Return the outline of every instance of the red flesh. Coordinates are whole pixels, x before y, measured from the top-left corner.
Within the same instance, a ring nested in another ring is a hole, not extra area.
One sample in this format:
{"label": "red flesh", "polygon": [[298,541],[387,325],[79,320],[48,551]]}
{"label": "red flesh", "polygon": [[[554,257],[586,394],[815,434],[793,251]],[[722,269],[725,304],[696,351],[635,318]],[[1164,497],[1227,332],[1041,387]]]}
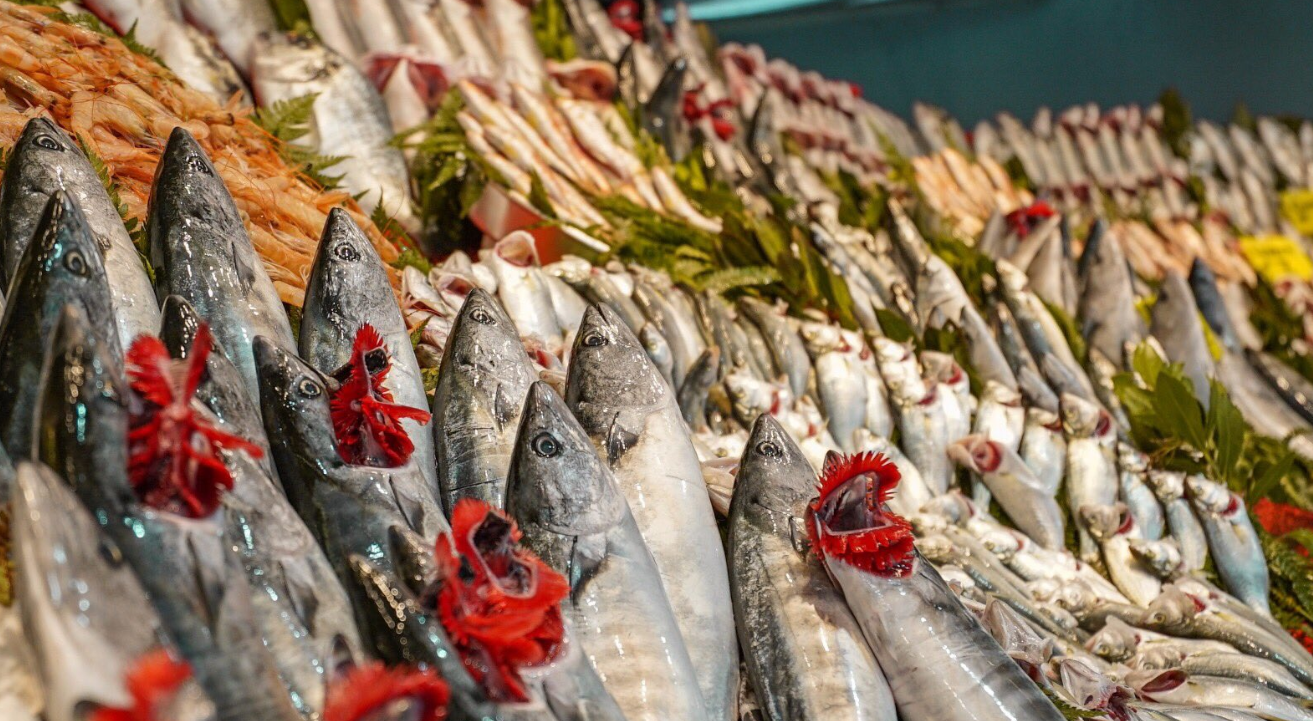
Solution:
{"label": "red flesh", "polygon": [[[825,558],[841,560],[855,567],[884,577],[902,577],[911,573],[914,559],[912,530],[908,521],[882,508],[901,478],[898,468],[882,454],[866,452],[854,455],[832,455],[828,457],[819,481],[819,497],[811,502],[808,511],[808,530],[812,547]],[[861,513],[865,514],[863,527],[850,530],[834,530],[831,524],[844,499],[843,494],[854,491],[851,482],[863,477],[864,483]]]}
{"label": "red flesh", "polygon": [[[385,342],[373,327],[367,324],[358,331],[353,347],[351,359],[345,370],[347,377],[332,395],[330,402],[331,416],[341,458],[348,463],[378,467],[397,467],[405,464],[413,453],[414,445],[400,422],[409,419],[422,424],[428,422],[430,414],[425,411],[396,404],[391,393],[383,385],[392,364]],[[383,353],[384,360],[372,369],[368,365],[371,354]]]}
{"label": "red flesh", "polygon": [[188,664],[174,659],[162,648],[142,656],[126,674],[125,685],[133,701],[131,707],[126,709],[102,708],[95,710],[90,716],[89,721],[169,721],[157,715],[158,707],[167,703],[177,691],[192,675]]}
{"label": "red flesh", "polygon": [[350,669],[341,679],[330,685],[323,714],[324,721],[362,721],[391,703],[402,700],[412,700],[423,707],[415,721],[441,721],[447,717],[446,710],[450,692],[445,681],[432,670],[421,670],[409,667],[387,668],[377,661]]}

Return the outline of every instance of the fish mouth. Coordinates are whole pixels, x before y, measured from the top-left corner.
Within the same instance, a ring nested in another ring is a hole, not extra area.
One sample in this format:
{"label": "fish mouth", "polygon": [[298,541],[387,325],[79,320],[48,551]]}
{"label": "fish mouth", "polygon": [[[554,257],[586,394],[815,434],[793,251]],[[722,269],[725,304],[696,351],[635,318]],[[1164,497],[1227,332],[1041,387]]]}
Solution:
{"label": "fish mouth", "polygon": [[866,452],[849,456],[829,455],[820,478],[819,496],[808,505],[808,523],[812,546],[827,559],[841,560],[857,568],[883,577],[899,577],[909,575],[913,568],[914,554],[912,529],[908,521],[882,507],[901,478],[898,468],[882,454]]}

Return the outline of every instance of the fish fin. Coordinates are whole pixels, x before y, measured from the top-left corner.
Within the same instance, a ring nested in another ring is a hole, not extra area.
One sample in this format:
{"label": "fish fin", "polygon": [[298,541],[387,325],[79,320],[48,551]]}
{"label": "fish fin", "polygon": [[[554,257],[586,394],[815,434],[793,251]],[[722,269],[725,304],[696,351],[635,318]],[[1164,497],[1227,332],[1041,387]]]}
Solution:
{"label": "fish fin", "polygon": [[425,511],[421,503],[410,494],[406,492],[397,484],[395,474],[389,473],[387,478],[389,487],[398,509],[407,522],[410,530],[416,533],[422,533],[426,520]]}
{"label": "fish fin", "polygon": [[614,466],[627,451],[638,443],[640,437],[624,428],[620,421],[620,415],[617,413],[608,429],[606,437],[606,447],[608,464]]}
{"label": "fish fin", "polygon": [[795,551],[805,556],[811,550],[811,544],[805,518],[794,516],[789,517],[789,530],[791,543]]}
{"label": "fish fin", "polygon": [[312,635],[316,633],[317,612],[319,607],[319,600],[306,568],[299,558],[293,561],[284,560],[278,562],[284,577],[288,599],[301,622]]}
{"label": "fish fin", "polygon": [[235,239],[230,242],[230,251],[234,269],[238,281],[241,288],[244,293],[249,293],[254,286],[256,277],[255,270],[245,261],[241,252],[237,247],[237,242]]}
{"label": "fish fin", "polygon": [[195,535],[189,534],[186,538],[187,549],[192,562],[193,580],[199,592],[199,597],[203,605],[202,611],[206,625],[213,630],[218,620],[225,593],[225,584],[222,575],[227,566],[222,545],[210,544],[197,544]]}
{"label": "fish fin", "polygon": [[388,528],[389,545],[397,558],[396,569],[401,580],[413,593],[420,594],[437,578],[437,571],[431,544],[426,543],[420,535],[412,530],[396,526]]}

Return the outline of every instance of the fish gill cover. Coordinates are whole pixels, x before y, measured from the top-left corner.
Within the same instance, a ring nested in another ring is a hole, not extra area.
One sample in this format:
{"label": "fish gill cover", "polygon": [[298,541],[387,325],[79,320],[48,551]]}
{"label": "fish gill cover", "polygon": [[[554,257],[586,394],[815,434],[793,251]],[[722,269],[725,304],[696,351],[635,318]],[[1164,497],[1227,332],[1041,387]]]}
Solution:
{"label": "fish gill cover", "polygon": [[140,500],[151,507],[194,518],[207,517],[218,508],[222,493],[232,488],[233,479],[219,452],[225,450],[244,450],[253,458],[260,458],[262,450],[244,439],[220,430],[208,413],[192,400],[203,378],[212,342],[208,326],[202,324],[198,330],[190,352],[185,360],[172,359],[160,338],[142,335],[134,342],[127,354],[129,385],[142,402],[133,408],[128,436],[129,452],[129,478]]}
{"label": "fish gill cover", "polygon": [[913,569],[913,538],[911,526],[905,519],[883,508],[901,479],[900,470],[884,455],[868,451],[850,455],[828,454],[818,484],[819,496],[810,503],[808,510],[808,530],[812,546],[820,556],[841,560],[856,567],[879,575],[899,577],[908,575]]}
{"label": "fish gill cover", "polygon": [[462,499],[452,511],[452,536],[439,536],[435,555],[439,568],[439,587],[436,600],[438,615],[470,672],[494,702],[523,702],[530,699],[520,674],[521,669],[549,663],[560,653],[564,639],[564,625],[559,603],[570,592],[567,580],[518,543],[522,535],[515,523],[502,512],[477,499]]}
{"label": "fish gill cover", "polygon": [[392,394],[383,384],[393,364],[385,340],[370,324],[364,324],[357,333],[349,362],[333,374],[341,384],[331,397],[330,408],[340,456],[348,463],[378,467],[397,467],[406,463],[414,451],[414,444],[400,422],[406,419],[426,424],[430,417],[429,412],[395,403]]}

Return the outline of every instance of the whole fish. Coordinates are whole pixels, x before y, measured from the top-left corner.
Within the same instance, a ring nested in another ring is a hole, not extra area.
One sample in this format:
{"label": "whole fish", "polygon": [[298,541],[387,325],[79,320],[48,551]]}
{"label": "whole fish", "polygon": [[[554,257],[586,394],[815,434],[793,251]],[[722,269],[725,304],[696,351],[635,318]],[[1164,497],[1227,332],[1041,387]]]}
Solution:
{"label": "whole fish", "polygon": [[526,232],[515,232],[500,240],[488,255],[488,263],[497,277],[497,293],[503,307],[521,337],[535,337],[544,343],[548,352],[559,355],[563,348],[563,331],[556,319],[544,273],[539,266],[533,237]]}
{"label": "whole fish", "polygon": [[1082,291],[1077,315],[1082,321],[1082,334],[1092,348],[1098,350],[1120,367],[1125,367],[1124,349],[1128,343],[1138,343],[1146,332],[1143,320],[1134,305],[1135,295],[1128,263],[1117,239],[1108,233],[1096,232],[1092,229],[1080,259]]}
{"label": "whole fish", "polygon": [[1242,498],[1225,487],[1198,475],[1190,475],[1186,480],[1187,495],[1207,537],[1211,558],[1228,590],[1239,599],[1261,613],[1270,614],[1268,594],[1270,584],[1268,567],[1261,544]]}
{"label": "whole fish", "polygon": [[1277,692],[1251,682],[1207,676],[1188,676],[1182,669],[1163,671],[1145,671],[1128,673],[1127,680],[1143,699],[1190,706],[1223,706],[1250,711],[1264,718],[1282,721],[1313,721],[1313,714],[1294,701]]}
{"label": "whole fish", "polygon": [[167,635],[190,666],[198,683],[214,703],[218,721],[295,721],[301,717],[289,690],[279,676],[277,652],[284,649],[266,646],[252,602],[253,595],[239,556],[232,551],[221,510],[196,519],[140,502],[129,479],[127,445],[129,392],[119,374],[119,365],[107,356],[105,346],[94,338],[88,320],[76,304],[64,308],[51,340],[50,358],[37,405],[35,456],[66,479],[132,567],[158,613]]}
{"label": "whole fish", "polygon": [[1037,363],[1027,347],[1021,331],[1006,304],[995,300],[991,309],[991,326],[998,339],[999,347],[1015,377],[1018,389],[1029,406],[1036,406],[1057,414],[1059,404],[1057,396],[1044,379]]}
{"label": "whole fish", "polygon": [[1178,646],[1139,650],[1130,664],[1133,668],[1159,670],[1179,668],[1187,674],[1235,679],[1257,683],[1296,699],[1307,701],[1313,700],[1313,693],[1281,665],[1268,660],[1231,651],[1189,651]]}
{"label": "whole fish", "polygon": [[1117,445],[1119,474],[1119,488],[1121,501],[1125,502],[1133,519],[1143,538],[1149,540],[1157,540],[1163,537],[1165,526],[1164,512],[1152,490],[1145,484],[1149,467],[1149,458],[1129,444],[1119,441]]}
{"label": "whole fish", "polygon": [[1146,480],[1165,511],[1167,531],[1179,546],[1184,569],[1187,573],[1204,569],[1208,548],[1204,529],[1185,497],[1185,474],[1179,472],[1150,469]]}
{"label": "whole fish", "polygon": [[985,436],[1014,452],[1019,451],[1026,426],[1026,411],[1022,406],[1022,399],[1017,391],[995,381],[986,381],[973,422],[973,433]]}
{"label": "whole fish", "polygon": [[830,574],[843,593],[889,683],[900,719],[904,721],[941,721],[945,719],[1057,721],[1062,715],[967,611],[938,574],[912,547],[911,529],[905,520],[881,510],[881,504],[898,482],[898,470],[879,457],[864,455],[838,460],[822,474],[820,496],[809,505],[809,537]]}
{"label": "whole fish", "polygon": [[531,386],[521,418],[507,486],[507,508],[524,532],[524,544],[573,584],[565,608],[578,640],[606,686],[629,719],[706,718],[696,674],[657,569],[614,476],[564,402],[542,381]]}
{"label": "whole fish", "polygon": [[1056,495],[1062,480],[1066,473],[1066,441],[1064,436],[1060,416],[1042,408],[1032,407],[1025,410],[1025,425],[1019,447],[1019,455],[1050,495]]}
{"label": "whole fish", "polygon": [[831,583],[822,565],[804,549],[806,507],[815,490],[815,473],[785,429],[767,414],[756,421],[738,473],[730,509],[728,545],[734,602],[750,678],[768,718],[777,721],[841,717],[892,721],[897,717],[888,685],[841,593]]}
{"label": "whole fish", "polygon": [[[299,705],[312,714],[322,710],[332,666],[365,659],[348,595],[313,534],[291,505],[275,475],[270,474],[271,461],[267,458],[257,459],[242,449],[220,453],[233,478],[233,488],[221,498],[227,533],[240,556],[254,594],[254,605],[266,645],[286,644],[288,663],[280,663],[280,674],[297,695]],[[202,380],[193,398],[204,406],[219,427],[242,438],[256,439],[255,445],[266,455],[270,452],[257,404],[248,397],[243,378],[208,332],[202,332],[200,318],[186,301],[173,295],[166,299],[160,337],[178,370],[203,371]],[[211,339],[208,349],[196,344]]]}
{"label": "whole fish", "polygon": [[1161,580],[1131,552],[1130,539],[1143,537],[1124,503],[1110,505],[1084,505],[1079,508],[1079,516],[1085,528],[1100,545],[1105,566],[1111,579],[1132,602],[1145,607],[1161,593]]}
{"label": "whole fish", "polygon": [[951,355],[930,351],[924,351],[919,355],[928,383],[933,383],[937,385],[949,426],[949,440],[956,440],[970,433],[976,404],[975,398],[971,396],[968,377]]}
{"label": "whole fish", "polygon": [[[1043,360],[1046,356],[1052,356],[1076,381],[1082,391],[1080,395],[1089,399],[1093,399],[1093,389],[1056,321],[1040,299],[1027,286],[1027,279],[1022,271],[1005,261],[1000,261],[996,266],[999,276],[1001,293],[1008,309],[1015,320],[1021,336],[1044,376],[1051,383],[1055,382],[1050,370],[1044,367]],[[1065,389],[1058,392],[1072,392]]]}
{"label": "whole fish", "polygon": [[854,450],[854,431],[867,425],[868,388],[864,373],[854,365],[849,344],[838,327],[809,322],[802,326],[802,337],[811,358],[816,377],[817,391],[824,409],[830,433],[842,449]]}
{"label": "whole fish", "polygon": [[6,165],[5,182],[0,183],[0,247],[3,251],[6,285],[12,284],[23,252],[35,234],[49,198],[55,191],[63,191],[82,212],[97,246],[109,287],[120,346],[126,348],[140,333],[153,333],[159,326],[159,312],[143,262],[99,176],[76,142],[51,121],[42,116],[29,121],[11,150]]}
{"label": "whole fish", "polygon": [[[695,319],[684,317],[677,306],[664,296],[674,288],[660,286],[646,277],[638,277],[635,281],[633,300],[640,307],[645,318],[656,326],[671,347],[672,359],[672,379],[677,389],[682,385],[705,347],[704,343],[697,329]],[[668,278],[656,279],[668,283]]]}
{"label": "whole fish", "polygon": [[283,305],[245,229],[242,218],[215,167],[192,136],[180,126],[172,131],[156,172],[146,226],[158,297],[177,295],[189,301],[213,329],[214,334],[234,365],[241,371],[251,397],[258,398],[258,383],[252,347],[255,336],[262,336],[290,351],[297,347]]}
{"label": "whole fish", "polygon": [[1116,503],[1119,480],[1114,456],[1109,446],[1112,439],[1112,423],[1106,412],[1076,396],[1067,394],[1062,397],[1062,421],[1067,440],[1067,472],[1066,487],[1069,509],[1077,527],[1079,543],[1079,557],[1088,564],[1098,559],[1099,551],[1080,513],[1082,506],[1106,506]]}
{"label": "whole fish", "polygon": [[182,10],[189,22],[203,30],[213,38],[225,56],[245,75],[250,75],[257,38],[262,34],[276,32],[277,20],[271,6],[259,0],[181,0]]}
{"label": "whole fish", "polygon": [[1158,297],[1152,308],[1152,324],[1149,332],[1160,342],[1170,361],[1183,364],[1186,377],[1192,382],[1195,395],[1206,408],[1209,401],[1209,378],[1214,373],[1214,361],[1201,325],[1194,297],[1185,278],[1175,271],[1167,271],[1158,290]]}
{"label": "whole fish", "polygon": [[469,293],[450,333],[432,403],[432,424],[438,461],[440,499],[443,507],[450,510],[461,497],[476,497],[501,507],[517,424],[528,389],[536,377],[512,321],[493,297],[480,288]]}
{"label": "whole fish", "polygon": [[329,407],[329,387],[325,378],[299,358],[259,337],[255,345],[261,381],[261,404],[274,458],[289,500],[319,542],[342,582],[346,583],[365,642],[377,645],[389,634],[387,620],[372,612],[355,580],[350,557],[360,555],[385,574],[401,574],[391,534],[403,531],[413,533],[430,549],[439,534],[450,533],[445,517],[412,461],[400,468],[380,468],[347,464],[339,455]]}
{"label": "whole fish", "polygon": [[[34,441],[33,423],[41,381],[43,353],[62,310],[76,307],[88,321],[91,334],[108,365],[104,372],[117,376],[122,373],[122,357],[112,314],[111,295],[98,247],[86,219],[72,196],[58,190],[50,196],[31,242],[26,247],[10,287],[0,327],[0,440],[13,459],[30,458]],[[0,498],[8,498],[8,480],[0,477]]]}
{"label": "whole fish", "polygon": [[702,477],[700,465],[674,396],[623,321],[605,305],[594,305],[587,311],[572,352],[566,400],[616,476],[644,538],[653,553],[703,691],[708,716],[717,720],[732,717],[737,695],[737,647],[727,573],[714,516]]}
{"label": "whole fish", "polygon": [[713,346],[706,349],[690,369],[688,374],[676,394],[677,403],[684,419],[692,431],[697,432],[708,430],[707,404],[710,390],[719,380],[719,363],[720,353],[718,347]]}
{"label": "whole fish", "polygon": [[949,446],[947,452],[949,457],[981,478],[1003,510],[1019,529],[1046,549],[1063,549],[1063,514],[1054,498],[1014,451],[1001,443],[982,435],[968,435]]}
{"label": "whole fish", "polygon": [[1013,371],[999,343],[991,332],[988,323],[974,305],[968,304],[962,311],[959,327],[966,341],[968,360],[982,380],[992,380],[1011,388],[1017,387],[1019,380]]}
{"label": "whole fish", "polygon": [[[370,241],[342,208],[334,208],[330,212],[307,284],[300,328],[300,355],[321,373],[330,375],[350,362],[358,335],[365,326],[371,327],[386,345],[388,362],[382,384],[397,404],[412,408],[427,409],[428,399],[407,327],[393,293],[386,269]],[[430,423],[405,418],[400,422],[414,447],[412,458],[435,498],[438,490],[436,453]]]}
{"label": "whole fish", "polygon": [[[130,708],[134,702],[127,676],[151,652],[168,651],[161,647],[161,623],[134,572],[124,564],[120,552],[64,480],[40,463],[20,462],[14,492],[12,525],[18,598],[44,687],[44,717],[50,721],[81,721],[84,707]],[[188,684],[160,710],[181,721],[200,721],[213,717],[214,706],[194,684]]]}
{"label": "whole fish", "polygon": [[393,134],[392,124],[382,99],[367,78],[350,62],[317,42],[303,37],[272,33],[260,36],[255,44],[250,77],[261,106],[268,107],[274,103],[314,95],[312,127],[314,132],[296,141],[323,156],[342,158],[327,171],[341,178],[342,189],[355,196],[366,213],[378,208],[412,234],[419,231],[419,222],[410,203],[410,182],[405,159],[401,150],[390,145]]}

